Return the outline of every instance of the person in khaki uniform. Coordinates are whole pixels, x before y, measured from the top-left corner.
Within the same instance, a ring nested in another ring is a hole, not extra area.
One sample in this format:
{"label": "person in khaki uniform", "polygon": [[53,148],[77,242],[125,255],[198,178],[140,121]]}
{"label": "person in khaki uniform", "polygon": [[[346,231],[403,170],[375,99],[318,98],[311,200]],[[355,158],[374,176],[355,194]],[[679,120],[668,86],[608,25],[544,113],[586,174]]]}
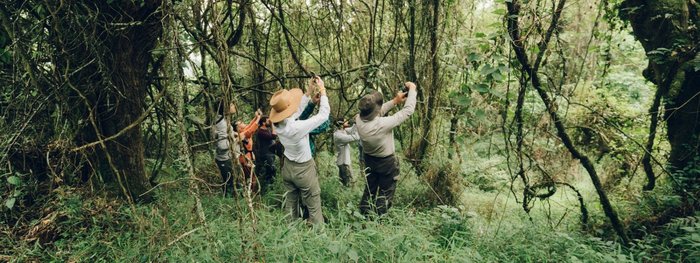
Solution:
{"label": "person in khaki uniform", "polygon": [[[383,95],[375,91],[363,97],[358,104],[360,114],[356,118],[356,128],[359,135],[364,155],[364,159],[368,173],[366,177],[367,183],[359,206],[361,213],[366,215],[372,210],[378,215],[384,214],[391,207],[392,201],[400,171],[398,161],[394,154],[395,150],[393,129],[409,118],[415,110],[417,93],[415,84],[407,81],[404,86],[408,89],[408,94],[400,92],[390,101],[383,103]],[[391,116],[383,116],[394,106],[405,102],[403,108]]]}
{"label": "person in khaki uniform", "polygon": [[[276,92],[270,100],[271,110],[269,117],[280,142],[284,147],[284,158],[281,175],[286,190],[284,208],[293,220],[300,217],[299,208],[299,199],[309,209],[309,222],[315,225],[324,222],[321,206],[320,189],[315,162],[312,157],[309,141],[309,133],[328,119],[330,112],[330,108],[324,82],[318,77],[314,77],[310,83],[305,95],[299,88],[288,90],[284,89]],[[305,120],[298,120],[299,116],[314,95],[316,86],[320,95],[320,107],[317,114]]]}

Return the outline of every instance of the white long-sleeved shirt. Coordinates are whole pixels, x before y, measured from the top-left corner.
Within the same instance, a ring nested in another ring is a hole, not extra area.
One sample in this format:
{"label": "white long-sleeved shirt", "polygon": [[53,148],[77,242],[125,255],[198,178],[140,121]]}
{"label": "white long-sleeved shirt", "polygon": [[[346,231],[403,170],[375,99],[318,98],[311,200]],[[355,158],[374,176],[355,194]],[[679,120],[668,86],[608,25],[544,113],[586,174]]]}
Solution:
{"label": "white long-sleeved shirt", "polygon": [[309,133],[314,129],[319,126],[329,118],[330,108],[327,96],[321,96],[320,101],[320,107],[317,114],[305,120],[297,120],[297,119],[310,100],[309,96],[304,95],[301,100],[299,107],[296,112],[289,117],[274,126],[277,135],[284,148],[284,155],[290,160],[297,163],[303,163],[312,159],[312,156],[309,141]]}
{"label": "white long-sleeved shirt", "polygon": [[383,117],[389,110],[395,106],[393,100],[388,101],[382,105],[380,114],[371,121],[363,121],[358,115],[356,118],[356,125],[363,149],[364,153],[376,157],[385,157],[394,154],[395,150],[393,128],[399,125],[404,121],[409,118],[411,114],[415,111],[417,91],[413,90],[409,90],[407,99],[401,110],[390,116]]}
{"label": "white long-sleeved shirt", "polygon": [[356,132],[356,129],[350,128],[340,129],[335,131],[333,135],[335,147],[336,147],[336,165],[351,165],[350,152],[350,143],[359,140],[359,136]]}

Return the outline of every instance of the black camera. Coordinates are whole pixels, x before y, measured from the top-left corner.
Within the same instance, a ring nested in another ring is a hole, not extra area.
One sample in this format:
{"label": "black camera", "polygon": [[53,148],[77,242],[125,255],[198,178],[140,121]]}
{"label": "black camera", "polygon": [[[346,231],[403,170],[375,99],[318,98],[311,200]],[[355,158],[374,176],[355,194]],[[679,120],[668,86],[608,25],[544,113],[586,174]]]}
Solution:
{"label": "black camera", "polygon": [[403,93],[403,97],[407,97],[408,96],[409,88],[404,84],[400,84],[400,87],[399,87],[402,93]]}

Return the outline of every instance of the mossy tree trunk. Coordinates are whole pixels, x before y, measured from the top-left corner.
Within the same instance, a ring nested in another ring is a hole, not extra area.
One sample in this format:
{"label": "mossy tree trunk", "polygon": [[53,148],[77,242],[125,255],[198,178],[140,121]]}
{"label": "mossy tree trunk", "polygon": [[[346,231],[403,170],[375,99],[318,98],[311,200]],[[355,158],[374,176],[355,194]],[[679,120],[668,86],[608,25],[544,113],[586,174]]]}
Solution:
{"label": "mossy tree trunk", "polygon": [[621,17],[630,22],[635,36],[641,43],[647,53],[649,63],[643,74],[645,78],[657,85],[664,103],[665,110],[663,116],[667,124],[667,134],[671,149],[669,163],[671,172],[685,179],[677,188],[682,192],[697,192],[700,180],[700,169],[696,169],[700,163],[698,153],[700,149],[700,78],[700,56],[698,52],[700,45],[700,20],[699,16],[700,2],[693,0],[627,0],[622,3],[620,11]]}
{"label": "mossy tree trunk", "polygon": [[161,0],[128,1],[74,1],[70,4],[48,2],[42,3],[54,15],[47,17],[46,27],[50,37],[50,44],[55,53],[56,72],[67,73],[59,78],[67,85],[63,91],[69,96],[65,106],[72,109],[68,117],[82,127],[74,139],[80,151],[87,155],[92,165],[86,166],[86,173],[99,173],[107,185],[114,187],[129,200],[149,200],[150,196],[141,196],[147,191],[149,183],[144,166],[144,143],[141,126],[147,105],[146,99],[150,81],[150,72],[155,72],[152,53],[162,33]]}

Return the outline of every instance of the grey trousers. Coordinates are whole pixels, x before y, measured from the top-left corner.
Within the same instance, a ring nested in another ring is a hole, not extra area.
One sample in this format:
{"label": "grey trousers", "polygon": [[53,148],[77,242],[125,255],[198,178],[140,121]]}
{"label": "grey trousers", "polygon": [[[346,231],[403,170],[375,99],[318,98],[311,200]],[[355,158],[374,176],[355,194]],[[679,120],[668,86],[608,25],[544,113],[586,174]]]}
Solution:
{"label": "grey trousers", "polygon": [[286,198],[284,207],[285,211],[289,214],[292,219],[296,219],[300,217],[299,208],[299,199],[309,209],[309,221],[314,224],[324,223],[322,212],[320,194],[320,189],[315,162],[313,159],[304,163],[297,163],[292,161],[285,157],[284,165],[282,166],[281,173],[282,179],[286,190],[285,197]]}
{"label": "grey trousers", "polygon": [[338,165],[339,170],[339,174],[341,183],[345,186],[348,186],[352,177],[352,174],[348,164],[344,164],[342,165]]}

